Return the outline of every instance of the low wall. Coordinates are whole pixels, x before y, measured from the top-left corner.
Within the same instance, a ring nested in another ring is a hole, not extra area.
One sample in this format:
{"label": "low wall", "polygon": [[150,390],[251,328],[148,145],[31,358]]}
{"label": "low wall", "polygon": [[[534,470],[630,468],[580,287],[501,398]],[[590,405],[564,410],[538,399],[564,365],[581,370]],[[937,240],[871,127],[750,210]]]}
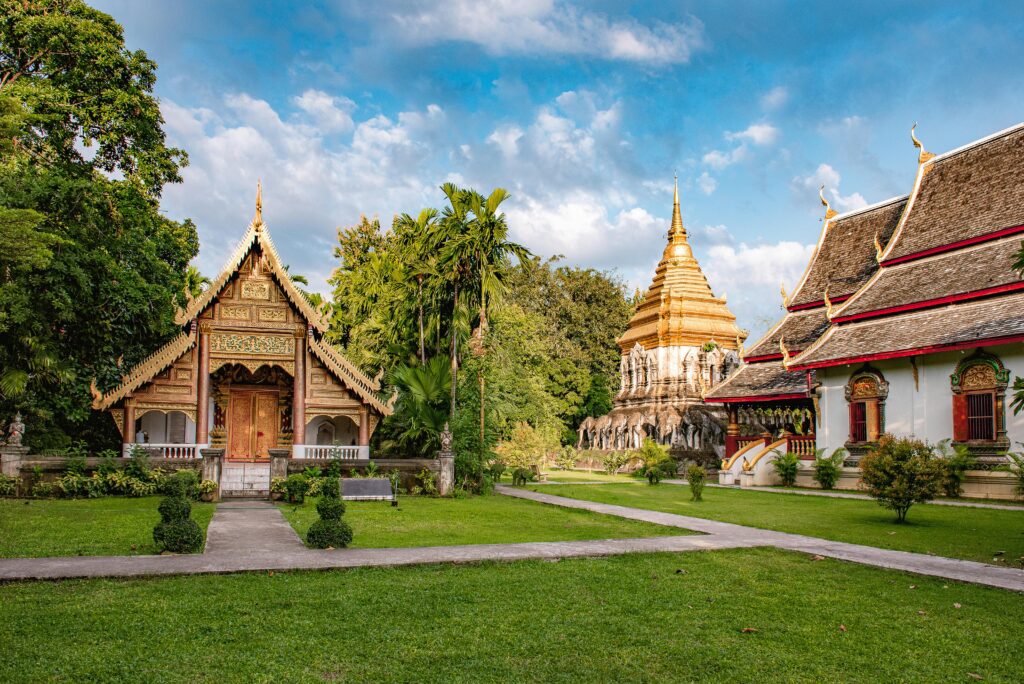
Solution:
{"label": "low wall", "polygon": [[[1015,498],[1014,489],[1017,480],[1011,473],[996,471],[986,471],[977,470],[965,472],[962,497],[984,499],[1011,500]],[[860,483],[860,468],[848,467],[843,467],[841,476],[835,488],[845,490],[862,490]],[[796,482],[796,486],[811,488],[819,488],[818,484],[812,478],[813,470],[809,468],[800,470]]]}
{"label": "low wall", "polygon": [[[362,459],[358,460],[340,460],[342,477],[348,476],[354,471],[361,475],[365,475],[371,462],[377,465],[378,475],[383,475],[393,470],[398,470],[400,478],[401,486],[407,489],[420,485],[417,475],[425,469],[437,475],[440,470],[440,459]],[[318,467],[325,471],[331,461],[326,459],[299,459],[289,458],[287,470],[289,474],[301,473],[308,467]]]}

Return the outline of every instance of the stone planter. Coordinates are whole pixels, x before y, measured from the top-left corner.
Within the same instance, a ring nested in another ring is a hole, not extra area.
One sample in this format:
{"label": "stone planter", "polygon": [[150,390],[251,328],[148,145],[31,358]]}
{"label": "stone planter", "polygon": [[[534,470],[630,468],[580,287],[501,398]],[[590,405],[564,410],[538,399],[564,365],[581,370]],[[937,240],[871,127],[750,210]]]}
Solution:
{"label": "stone planter", "polygon": [[216,492],[205,492],[201,493],[200,497],[203,502],[212,502],[215,500]]}
{"label": "stone planter", "polygon": [[270,495],[271,500],[274,501],[281,501],[283,498],[283,493],[281,492],[274,492],[272,491]]}
{"label": "stone planter", "polygon": [[727,470],[719,472],[719,484],[724,485],[728,485],[730,486],[735,485],[735,474],[730,471]]}

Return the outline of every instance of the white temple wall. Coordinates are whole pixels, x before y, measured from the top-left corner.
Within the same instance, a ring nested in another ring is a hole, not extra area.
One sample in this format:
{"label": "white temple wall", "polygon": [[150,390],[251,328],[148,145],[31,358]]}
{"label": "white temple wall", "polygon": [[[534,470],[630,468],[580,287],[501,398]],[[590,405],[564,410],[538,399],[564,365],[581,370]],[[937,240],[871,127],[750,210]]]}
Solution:
{"label": "white temple wall", "polygon": [[[176,443],[191,444],[195,442],[196,432],[196,426],[194,421],[181,412],[146,411],[138,420],[142,431],[145,435],[145,443],[158,444]],[[137,433],[135,441],[142,442]],[[184,430],[182,434],[182,421]]]}
{"label": "white temple wall", "polygon": [[331,445],[348,446],[357,444],[358,434],[358,426],[351,418],[344,416],[328,416],[318,415],[310,419],[306,427],[304,444],[327,446]]}
{"label": "white temple wall", "polygon": [[[913,369],[908,358],[873,362],[869,364],[882,373],[889,386],[889,393],[885,403],[885,431],[898,436],[913,437],[933,444],[952,437],[952,392],[950,388],[950,377],[961,360],[973,354],[975,350],[955,351],[915,357],[918,368],[918,387],[914,386]],[[845,395],[845,387],[852,373],[861,368],[863,364],[819,369],[817,377],[823,388],[820,403],[822,423],[818,433],[818,446],[832,450],[844,446],[849,434],[849,413]],[[1015,377],[1024,377],[1024,347],[1020,344],[985,348],[985,351],[998,357],[1010,372],[1010,385]],[[1024,413],[1015,416],[1009,407],[1012,391],[1007,389],[1005,417],[1008,437],[1015,451],[1024,441]]]}

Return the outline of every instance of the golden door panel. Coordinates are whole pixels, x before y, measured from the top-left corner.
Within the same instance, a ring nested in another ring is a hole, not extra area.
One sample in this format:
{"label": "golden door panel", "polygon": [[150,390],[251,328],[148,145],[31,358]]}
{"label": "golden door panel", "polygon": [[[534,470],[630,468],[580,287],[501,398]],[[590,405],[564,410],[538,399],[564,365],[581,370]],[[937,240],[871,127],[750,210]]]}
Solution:
{"label": "golden door panel", "polygon": [[269,459],[269,449],[277,446],[279,420],[278,405],[278,393],[259,392],[255,394],[256,420],[255,447],[253,452],[258,459]]}
{"label": "golden door panel", "polygon": [[253,399],[252,392],[242,391],[231,391],[228,420],[228,459],[251,460],[253,456],[252,447]]}

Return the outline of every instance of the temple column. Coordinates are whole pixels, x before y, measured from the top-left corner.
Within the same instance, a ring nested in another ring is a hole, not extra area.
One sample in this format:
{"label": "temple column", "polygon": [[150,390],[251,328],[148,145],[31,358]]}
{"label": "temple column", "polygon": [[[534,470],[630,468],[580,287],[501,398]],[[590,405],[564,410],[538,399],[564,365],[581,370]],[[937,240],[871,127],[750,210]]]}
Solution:
{"label": "temple column", "polygon": [[210,323],[204,322],[199,324],[197,383],[196,439],[196,443],[209,445],[209,409],[210,393],[209,389],[210,375],[210,354],[209,345]]}
{"label": "temple column", "polygon": [[122,427],[123,439],[123,456],[127,454],[131,444],[135,442],[135,400],[131,398],[127,398],[124,402],[123,421]]}
{"label": "temple column", "polygon": [[726,447],[725,456],[730,458],[738,449],[738,437],[740,433],[738,421],[738,410],[734,404],[727,404],[728,422],[726,433]]}
{"label": "temple column", "polygon": [[307,330],[305,326],[295,330],[295,347],[292,407],[293,429],[293,444],[305,444],[305,428],[306,424],[305,411],[305,381],[306,377],[305,364]]}
{"label": "temple column", "polygon": [[369,446],[369,416],[367,407],[364,405],[359,408],[359,419],[358,442],[359,446]]}

